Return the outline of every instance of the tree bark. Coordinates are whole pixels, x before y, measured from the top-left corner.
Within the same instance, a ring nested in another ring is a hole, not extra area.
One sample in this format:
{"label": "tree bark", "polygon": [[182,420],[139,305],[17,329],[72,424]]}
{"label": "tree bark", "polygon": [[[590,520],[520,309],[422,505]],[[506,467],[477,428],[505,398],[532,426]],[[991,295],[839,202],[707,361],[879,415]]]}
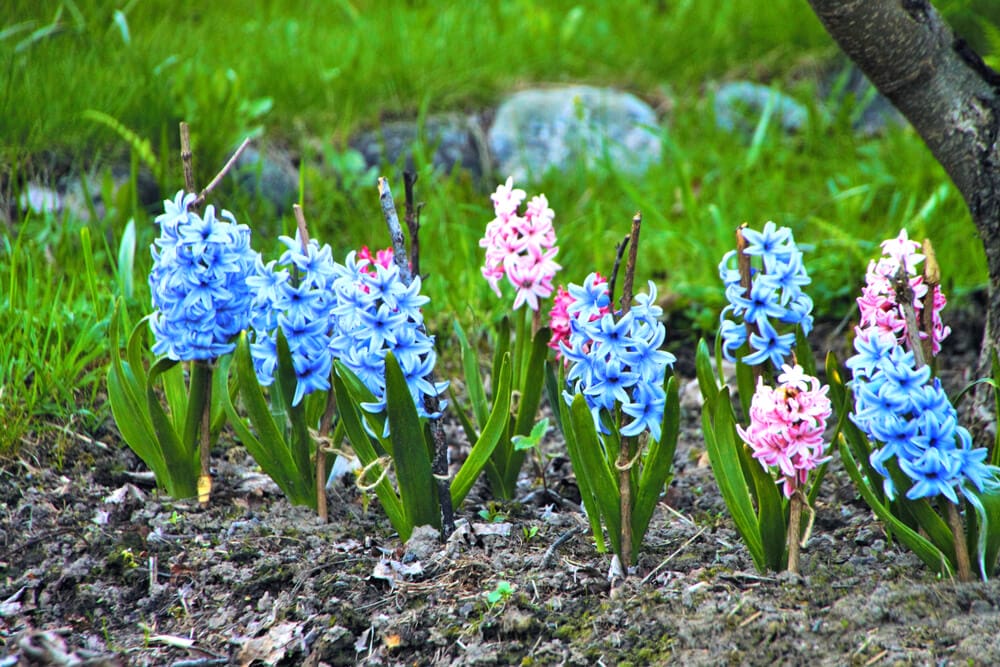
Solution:
{"label": "tree bark", "polygon": [[985,249],[990,285],[985,332],[978,371],[980,378],[988,373],[992,349],[1000,349],[1000,148],[997,141],[1000,128],[1000,74],[985,65],[980,57],[952,31],[928,0],[807,0],[826,29],[843,50],[916,129],[936,159],[941,163],[963,196]]}

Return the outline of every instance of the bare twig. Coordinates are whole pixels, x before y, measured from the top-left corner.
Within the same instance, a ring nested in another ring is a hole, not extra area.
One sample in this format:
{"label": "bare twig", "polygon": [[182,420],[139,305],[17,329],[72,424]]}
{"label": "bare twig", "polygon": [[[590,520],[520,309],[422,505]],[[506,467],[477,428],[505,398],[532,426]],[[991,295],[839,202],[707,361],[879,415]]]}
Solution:
{"label": "bare twig", "polygon": [[922,329],[928,336],[923,342],[925,359],[933,368],[934,364],[933,336],[934,328],[934,298],[941,281],[940,267],[936,259],[936,254],[930,240],[925,238],[922,245],[925,258],[924,283],[927,288],[921,320]]}
{"label": "bare twig", "polygon": [[249,137],[244,140],[224,166],[201,192],[192,204],[192,207],[200,207],[204,202],[207,196],[221,181],[224,177],[235,165],[239,157],[249,145],[251,141]]}
{"label": "bare twig", "polygon": [[916,369],[921,369],[926,363],[920,336],[920,332],[913,303],[914,299],[914,294],[904,267],[900,266],[893,280],[893,284],[897,302],[902,312],[906,326],[906,334],[910,349],[914,356]]}
{"label": "bare twig", "polygon": [[662,561],[642,579],[641,584],[645,585],[664,567],[674,558],[705,532],[706,527],[702,526],[695,535],[691,537]]}
{"label": "bare twig", "polygon": [[[195,187],[193,167],[193,155],[191,147],[189,127],[187,123],[182,121],[179,125],[181,149],[181,157],[184,181],[185,192],[195,192]],[[197,205],[193,203],[188,210],[196,209]]]}
{"label": "bare twig", "polygon": [[420,275],[419,258],[419,239],[420,215],[423,205],[415,203],[414,192],[414,186],[418,178],[416,172],[404,171],[405,214],[404,218],[410,237],[410,248],[409,259],[413,275]]}
{"label": "bare twig", "polygon": [[608,282],[608,295],[610,304],[614,302],[615,294],[615,289],[622,259],[629,242],[631,235],[626,235],[621,242],[616,245],[615,259],[611,273]]}
{"label": "bare twig", "polygon": [[[448,449],[444,434],[444,430],[439,418],[431,418],[429,424],[435,451],[432,466],[432,471],[437,482],[442,521],[442,538],[447,539],[455,530],[453,506],[451,502],[450,487],[448,476]],[[410,270],[405,239],[388,182],[384,177],[379,177],[378,186],[382,210],[392,241],[394,261],[399,269],[401,279],[408,285],[412,282],[413,274]],[[430,415],[440,413],[440,404],[437,396],[430,394],[424,394],[424,407]],[[428,379],[433,385],[434,379],[432,372]],[[422,331],[426,331],[423,324],[419,326]]]}
{"label": "bare twig", "polygon": [[555,555],[558,549],[574,537],[583,531],[578,525],[561,534],[550,546],[543,555],[542,562],[542,567],[552,567],[555,563]]}
{"label": "bare twig", "polygon": [[621,301],[620,302],[622,315],[626,314],[630,309],[633,296],[634,281],[635,269],[637,261],[638,243],[642,217],[640,211],[633,216],[630,237],[629,255],[623,284]]}

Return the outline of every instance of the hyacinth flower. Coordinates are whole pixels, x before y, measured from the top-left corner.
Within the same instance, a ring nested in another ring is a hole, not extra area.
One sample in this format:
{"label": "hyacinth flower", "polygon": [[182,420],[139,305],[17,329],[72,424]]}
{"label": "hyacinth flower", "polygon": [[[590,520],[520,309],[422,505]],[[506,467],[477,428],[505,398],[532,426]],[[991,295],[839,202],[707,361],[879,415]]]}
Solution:
{"label": "hyacinth flower", "polygon": [[[974,446],[970,432],[959,424],[957,411],[934,374],[931,362],[948,330],[939,317],[946,300],[939,287],[939,272],[929,242],[921,245],[909,240],[905,231],[882,244],[883,257],[870,263],[859,304],[859,325],[855,328],[854,355],[845,362],[853,377],[848,384],[834,383],[836,397],[851,409],[850,422],[845,425],[839,449],[845,466],[868,503],[890,531],[939,574],[955,574],[964,581],[973,578],[973,567],[983,579],[995,573],[1000,546],[1000,469],[987,463],[988,449]],[[917,276],[917,265],[926,260],[925,273]],[[973,566],[969,551],[976,555]]]}
{"label": "hyacinth flower", "polygon": [[637,214],[630,239],[632,245],[620,311],[610,312],[609,283],[593,272],[579,285],[571,284],[567,291],[571,298],[565,309],[569,318],[570,337],[559,345],[566,364],[562,370],[565,389],[559,401],[559,419],[598,550],[605,551],[602,525],[606,527],[613,550],[625,573],[634,563],[659,496],[670,477],[679,424],[679,406],[676,381],[669,372],[676,357],[661,348],[666,336],[654,283],[648,282],[648,293],[631,294],[640,219]]}
{"label": "hyacinth flower", "polygon": [[[252,295],[248,332],[241,339],[235,356],[236,384],[250,425],[237,413],[232,399],[225,405],[240,440],[265,473],[274,480],[293,504],[308,506],[326,520],[325,482],[329,473],[323,441],[330,435],[334,404],[329,393],[333,359],[330,347],[336,328],[332,314],[336,301],[333,283],[336,267],[330,247],[309,238],[301,208],[294,206],[299,225],[295,237],[278,237],[285,249],[277,260],[266,261],[259,253],[255,258],[253,274],[246,279]],[[342,427],[339,423],[330,440],[337,443],[342,437]]]}
{"label": "hyacinth flower", "polygon": [[498,395],[499,372],[504,358],[510,353],[513,376],[513,389],[518,397],[517,408],[486,469],[487,476],[492,492],[501,499],[514,499],[519,474],[530,447],[524,445],[534,426],[545,383],[545,365],[550,337],[548,329],[541,327],[542,304],[554,293],[553,279],[561,267],[555,260],[558,250],[553,222],[555,214],[544,195],[533,196],[525,205],[526,191],[514,187],[512,179],[508,178],[491,196],[495,214],[479,243],[486,253],[481,273],[496,296],[503,299],[504,293],[513,290],[514,297],[510,307],[515,324],[512,345],[509,317],[502,318],[495,332],[490,401],[485,394],[476,352],[459,325],[455,327],[461,348],[466,385],[469,391],[470,414],[459,410],[465,432],[472,442],[480,435],[490,410],[490,404],[507,399]]}
{"label": "hyacinth flower", "polygon": [[[758,570],[787,570],[798,573],[799,548],[803,533],[801,518],[803,511],[811,512],[827,462],[822,435],[831,412],[827,391],[815,378],[815,364],[806,339],[812,328],[812,300],[802,289],[811,282],[791,230],[768,221],[760,232],[742,225],[736,232],[736,249],[725,254],[718,268],[728,303],[721,314],[714,358],[715,367],[721,370],[723,359],[735,362],[737,386],[743,418],[738,420],[730,398],[730,390],[716,375],[708,344],[700,340],[696,357],[698,381],[704,401],[703,429],[712,469],[727,506]],[[769,470],[777,468],[782,493],[778,489]]]}
{"label": "hyacinth flower", "polygon": [[790,366],[786,364],[777,379],[777,387],[770,387],[761,377],[752,399],[747,428],[737,425],[737,433],[752,451],[752,456],[766,470],[776,469],[785,499],[790,501],[787,535],[787,570],[797,573],[802,509],[809,504],[803,495],[809,490],[812,473],[831,458],[825,452],[824,435],[827,422],[832,413],[831,403],[827,395],[829,387],[821,384],[818,379],[805,373],[801,366]]}
{"label": "hyacinth flower", "polygon": [[[434,380],[436,353],[433,336],[426,329],[422,310],[430,300],[421,294],[421,277],[411,273],[394,204],[386,181],[379,178],[379,190],[389,232],[394,241],[392,251],[350,253],[343,264],[335,264],[332,285],[335,302],[330,314],[335,328],[329,347],[334,359],[333,389],[340,422],[361,464],[358,486],[376,493],[388,517],[404,542],[418,525],[433,525],[447,534],[452,528],[452,508],[460,506],[507,431],[511,408],[511,364],[506,354],[496,370],[495,404],[482,418],[483,429],[471,440],[470,453],[453,477],[449,476],[440,417],[447,404],[442,395],[449,383]],[[393,469],[395,486],[387,473]]]}
{"label": "hyacinth flower", "polygon": [[[237,335],[248,326],[252,296],[246,281],[254,266],[249,227],[239,224],[228,210],[218,214],[210,204],[201,215],[194,208],[196,195],[182,192],[164,203],[164,212],[155,219],[160,231],[151,248],[153,263],[149,276],[153,313],[146,318],[154,339],[152,351],[159,358],[146,370],[142,353],[145,319],[131,332],[125,360],[114,354],[108,376],[109,395],[115,419],[127,443],[153,471],[159,485],[175,498],[198,496],[205,503],[212,485],[208,476],[208,445],[224,419],[221,397],[225,395],[225,372],[216,373],[216,362],[233,351]],[[111,328],[112,348],[118,350],[119,309],[116,305]],[[168,405],[165,411],[154,388],[161,384]],[[183,366],[189,366],[187,387]]]}

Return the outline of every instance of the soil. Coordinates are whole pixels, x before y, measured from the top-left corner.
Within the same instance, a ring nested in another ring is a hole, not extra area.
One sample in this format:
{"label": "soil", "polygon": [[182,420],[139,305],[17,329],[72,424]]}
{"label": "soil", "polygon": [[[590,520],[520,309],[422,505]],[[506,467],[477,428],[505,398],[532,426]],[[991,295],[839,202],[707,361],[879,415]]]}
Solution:
{"label": "soil", "polygon": [[[378,507],[347,482],[329,490],[330,522],[322,525],[310,511],[291,506],[238,445],[224,441],[214,451],[216,490],[207,509],[157,494],[138,459],[128,451],[111,423],[94,438],[67,429],[57,438],[47,436],[0,469],[0,657],[0,665],[175,665],[553,665],[917,665],[1000,664],[1000,584],[937,580],[916,557],[888,539],[835,460],[825,480],[811,538],[802,555],[802,576],[756,572],[729,519],[704,456],[695,388],[687,387],[674,478],[655,514],[634,574],[612,586],[608,578],[610,556],[595,551],[561,444],[554,434],[546,444],[545,488],[526,465],[517,502],[495,503],[478,487],[463,507],[458,531],[443,545],[435,531],[420,530],[403,546]],[[974,308],[950,320],[955,331],[949,367],[970,368],[982,326]],[[818,340],[839,336],[834,323]]]}

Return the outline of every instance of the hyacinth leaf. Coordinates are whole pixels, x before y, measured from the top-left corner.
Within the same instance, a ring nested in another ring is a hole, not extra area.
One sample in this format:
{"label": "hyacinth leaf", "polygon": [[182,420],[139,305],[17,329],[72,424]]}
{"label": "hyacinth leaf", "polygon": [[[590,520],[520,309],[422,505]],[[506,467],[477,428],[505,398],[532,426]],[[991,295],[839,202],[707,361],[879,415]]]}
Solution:
{"label": "hyacinth leaf", "polygon": [[450,487],[452,506],[459,507],[487,463],[509,423],[511,393],[510,389],[512,372],[508,354],[502,365],[498,397],[479,437],[471,448],[469,455],[455,476]]}
{"label": "hyacinth leaf", "polygon": [[184,440],[178,435],[170,418],[159,402],[159,397],[154,389],[158,376],[180,362],[164,357],[156,361],[149,370],[146,391],[147,408],[166,467],[166,476],[163,482],[168,494],[176,498],[186,498],[195,496],[197,492],[196,482],[200,471],[197,440],[189,441]]}
{"label": "hyacinth leaf", "polygon": [[[206,401],[209,397],[209,391],[212,384],[213,372],[210,363],[202,361],[192,361],[189,365],[189,386],[187,395],[184,401],[183,420],[179,416],[173,418],[176,432],[181,434],[181,441],[186,444],[192,443],[196,450],[200,439],[201,425]],[[175,364],[163,374],[165,375],[176,372],[181,364]],[[151,382],[153,374],[151,368],[150,377]]]}
{"label": "hyacinth leaf", "polygon": [[744,347],[736,356],[736,373],[737,391],[743,417],[747,418],[749,414],[752,398],[756,390],[756,378],[755,367],[743,363],[742,359],[746,351]]}
{"label": "hyacinth leaf", "polygon": [[703,432],[713,473],[726,504],[758,570],[764,572],[769,565],[747,482],[744,475],[736,440],[735,422],[728,388],[723,388],[717,396],[715,415],[703,410]]}
{"label": "hyacinth leaf", "polygon": [[517,417],[514,434],[527,435],[533,426],[541,399],[544,386],[544,380],[545,364],[548,353],[548,342],[551,337],[550,329],[544,327],[539,330],[531,341],[530,352],[526,372],[522,377]]}
{"label": "hyacinth leaf", "polygon": [[458,394],[456,393],[454,383],[450,383],[448,389],[449,395],[451,399],[452,405],[460,407],[454,411],[458,418],[466,437],[470,443],[478,440],[478,432],[477,427],[461,407]]}
{"label": "hyacinth leaf", "polygon": [[[478,426],[482,428],[488,419],[489,409],[479,368],[478,356],[471,347],[466,335],[459,322],[456,319],[454,327],[459,343],[467,393],[472,406],[472,411]],[[475,441],[475,437],[469,437],[470,442]]]}
{"label": "hyacinth leaf", "polygon": [[899,540],[909,548],[932,570],[947,576],[952,576],[954,571],[951,563],[942,551],[932,543],[898,519],[873,491],[870,485],[866,482],[844,437],[842,434],[838,441],[841,459],[848,474],[866,502],[879,519],[886,525]]}
{"label": "hyacinth leaf", "polygon": [[801,326],[795,325],[795,363],[801,366],[806,374],[816,377],[816,360],[807,337],[803,331]]}
{"label": "hyacinth leaf", "polygon": [[621,555],[621,522],[620,493],[615,476],[601,452],[602,448],[590,410],[583,395],[576,394],[570,407],[570,416],[573,434],[573,447],[569,451],[572,465],[577,474],[577,480],[581,488],[586,485],[607,528],[612,547],[616,554]]}
{"label": "hyacinth leaf", "polygon": [[981,576],[985,582],[997,570],[1000,553],[1000,492],[977,492],[973,490],[966,497],[976,514],[977,521],[969,523],[969,536],[970,546],[975,546],[974,552],[977,556]]}
{"label": "hyacinth leaf", "polygon": [[395,464],[400,497],[409,522],[413,527],[424,525],[439,527],[441,518],[437,487],[432,470],[431,459],[421,422],[403,372],[391,351],[385,358],[387,415],[390,427],[390,438],[393,442],[393,459]]}
{"label": "hyacinth leaf", "polygon": [[[991,373],[994,383],[995,415],[1000,415],[1000,383],[1000,358],[995,348],[992,352],[991,369]],[[996,466],[1000,466],[1000,428],[998,428],[996,434],[993,448],[990,459],[990,464]],[[1000,534],[1000,529],[997,533]]]}
{"label": "hyacinth leaf", "polygon": [[272,411],[257,379],[252,362],[246,332],[240,336],[232,364],[236,370],[235,394],[239,395],[249,418],[257,434],[252,433],[244,421],[237,413],[229,391],[222,392],[220,397],[224,402],[224,408],[240,441],[261,468],[279,487],[293,504],[316,509],[317,503],[311,470],[303,475],[299,470],[289,445],[284,436],[282,426],[275,421]]}
{"label": "hyacinth leaf", "polygon": [[[339,375],[351,400],[359,407],[363,404],[376,402],[375,396],[353,372],[339,361],[334,359],[334,366],[337,375]],[[359,413],[381,449],[381,453],[393,454],[393,448],[392,439],[383,437],[386,416],[380,413],[376,414],[362,409]]]}
{"label": "hyacinth leaf", "polygon": [[272,400],[276,390],[287,413],[291,430],[288,444],[300,478],[312,480],[313,476],[312,441],[309,433],[304,404],[293,405],[297,382],[290,349],[283,331],[279,328],[277,334],[277,350],[278,362],[274,376]]}
{"label": "hyacinth leaf", "polygon": [[[545,392],[550,406],[555,406],[560,404],[559,387],[558,381],[552,365],[546,363],[545,368]],[[556,421],[557,428],[563,433],[562,410],[553,410],[553,416]]]}
{"label": "hyacinth leaf", "polygon": [[494,343],[494,355],[492,361],[491,386],[491,391],[494,398],[497,394],[500,374],[504,357],[510,352],[510,325],[509,318],[503,317],[497,327],[496,336]]}
{"label": "hyacinth leaf", "polygon": [[921,498],[914,500],[907,498],[905,494],[912,487],[912,481],[899,468],[894,459],[887,463],[886,467],[890,474],[897,493],[896,502],[916,520],[917,524],[935,546],[950,559],[950,563],[955,563],[955,554],[954,535],[948,524],[938,513],[927,498]]}
{"label": "hyacinth leaf", "polygon": [[[109,399],[116,424],[126,443],[153,472],[158,482],[166,488],[167,471],[166,462],[160,449],[151,419],[145,406],[144,388],[146,378],[138,348],[130,357],[138,360],[138,372],[133,361],[122,361],[119,350],[120,313],[121,303],[120,298],[115,304],[110,323],[111,366],[108,371],[107,380]],[[137,331],[142,321],[131,334],[130,349],[132,340],[142,340]]]}
{"label": "hyacinth leaf", "polygon": [[184,433],[184,426],[187,419],[188,395],[187,387],[184,386],[184,368],[180,363],[169,370],[160,374],[160,381],[163,386],[163,395],[170,410],[170,416],[175,428],[180,433]]}
{"label": "hyacinth leaf", "polygon": [[404,542],[408,540],[414,527],[410,522],[399,497],[385,473],[384,467],[379,463],[379,456],[361,421],[358,410],[358,403],[350,397],[349,389],[344,378],[353,376],[353,373],[339,362],[335,362],[336,371],[332,376],[333,386],[339,415],[345,431],[355,453],[366,471],[364,479],[359,480],[359,484],[374,484],[374,490],[390,522]]}
{"label": "hyacinth leaf", "polygon": [[[577,473],[577,482],[585,512],[595,541],[595,546],[598,553],[603,553],[607,551],[600,519],[601,515],[598,501],[592,487],[586,478]],[[579,460],[577,443],[572,426],[572,420],[570,406],[557,394],[557,400],[553,405],[557,405],[561,423],[565,425],[562,431],[571,463]],[[560,373],[559,383],[564,384],[562,374]]]}
{"label": "hyacinth leaf", "polygon": [[716,407],[716,401],[719,390],[719,383],[712,368],[710,355],[708,346],[704,339],[700,339],[697,347],[696,358],[696,373],[699,387],[704,403],[704,409],[710,414],[714,414]]}
{"label": "hyacinth leaf", "polygon": [[753,484],[755,499],[757,503],[757,522],[768,568],[774,571],[780,571],[786,568],[787,552],[787,514],[788,504],[771,474],[753,457],[748,446],[738,441],[736,445],[742,460],[744,469],[749,470]]}
{"label": "hyacinth leaf", "polygon": [[673,460],[679,435],[680,417],[679,396],[676,378],[669,376],[666,386],[666,400],[661,428],[661,439],[651,441],[642,469],[637,488],[632,515],[632,530],[634,543],[640,546],[664,487],[672,477]]}

